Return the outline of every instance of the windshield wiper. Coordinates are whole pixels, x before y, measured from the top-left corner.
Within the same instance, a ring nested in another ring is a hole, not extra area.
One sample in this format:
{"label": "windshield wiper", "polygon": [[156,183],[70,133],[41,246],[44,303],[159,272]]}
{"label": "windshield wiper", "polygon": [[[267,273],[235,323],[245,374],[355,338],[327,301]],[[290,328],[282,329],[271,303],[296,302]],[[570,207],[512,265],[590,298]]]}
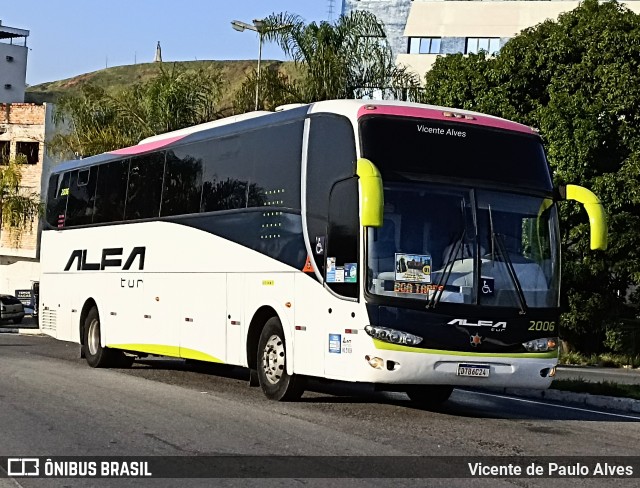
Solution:
{"label": "windshield wiper", "polygon": [[501,234],[492,233],[492,240],[495,240],[499,252],[503,257],[505,263],[510,277],[514,285],[518,299],[521,312],[522,315],[526,314],[527,308],[528,308],[521,284],[518,278],[511,260],[509,257],[504,240],[504,236]]}
{"label": "windshield wiper", "polygon": [[[466,228],[464,228],[459,238],[455,241],[449,257],[449,261],[446,263],[435,290],[428,302],[426,308],[430,308],[434,309],[439,302],[443,293],[445,284],[447,283],[457,256],[459,252],[463,247],[466,234]],[[464,250],[461,254],[464,255]]]}

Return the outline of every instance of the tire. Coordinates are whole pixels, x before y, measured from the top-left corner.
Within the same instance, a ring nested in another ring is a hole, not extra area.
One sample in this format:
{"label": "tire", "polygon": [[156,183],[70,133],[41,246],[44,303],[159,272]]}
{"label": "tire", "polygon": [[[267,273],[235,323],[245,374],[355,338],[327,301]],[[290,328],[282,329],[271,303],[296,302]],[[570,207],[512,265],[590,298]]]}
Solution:
{"label": "tire", "polygon": [[453,386],[441,385],[415,385],[407,388],[406,393],[412,402],[421,406],[430,407],[436,407],[448,400],[453,390]]}
{"label": "tire", "polygon": [[16,318],[12,319],[14,324],[19,324],[23,321],[23,317],[18,317],[20,318]]}
{"label": "tire", "polygon": [[281,321],[276,317],[272,317],[266,323],[261,333],[258,345],[257,358],[257,371],[259,383],[266,397],[272,400],[281,401],[291,401],[299,399],[304,391],[304,382],[302,378],[296,375],[289,375],[286,371],[286,346]]}
{"label": "tire", "polygon": [[134,358],[125,355],[122,351],[106,348],[101,345],[100,321],[98,312],[96,307],[93,307],[86,316],[83,329],[83,338],[82,353],[90,366],[96,368],[121,367],[123,368],[130,367],[133,362]]}

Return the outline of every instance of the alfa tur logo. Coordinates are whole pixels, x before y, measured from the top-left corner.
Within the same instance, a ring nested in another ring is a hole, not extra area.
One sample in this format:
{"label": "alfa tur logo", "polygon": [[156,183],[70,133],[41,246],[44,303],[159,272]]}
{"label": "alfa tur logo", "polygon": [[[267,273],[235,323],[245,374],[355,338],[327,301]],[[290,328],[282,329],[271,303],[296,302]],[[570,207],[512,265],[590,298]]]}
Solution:
{"label": "alfa tur logo", "polygon": [[125,262],[124,267],[122,264],[123,248],[107,248],[102,250],[101,262],[88,262],[87,255],[88,251],[85,249],[73,251],[65,267],[64,271],[69,271],[76,261],[76,270],[92,270],[90,271],[104,270],[108,267],[122,267],[123,271],[131,268],[138,257],[138,270],[144,270],[145,253],[146,247],[142,246],[133,248]]}
{"label": "alfa tur logo", "polygon": [[476,322],[470,322],[466,319],[454,319],[447,323],[450,325],[458,325],[470,327],[488,327],[492,329],[492,331],[500,331],[505,330],[507,326],[507,322],[495,322],[488,320],[480,320]]}

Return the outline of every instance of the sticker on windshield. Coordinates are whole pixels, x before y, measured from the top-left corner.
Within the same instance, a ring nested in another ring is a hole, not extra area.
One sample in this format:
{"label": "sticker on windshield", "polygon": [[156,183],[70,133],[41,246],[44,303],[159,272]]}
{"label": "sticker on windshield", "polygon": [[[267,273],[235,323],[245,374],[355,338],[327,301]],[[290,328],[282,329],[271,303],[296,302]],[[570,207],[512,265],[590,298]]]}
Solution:
{"label": "sticker on windshield", "polygon": [[481,292],[483,295],[492,296],[494,293],[495,286],[495,282],[494,278],[488,277],[481,277]]}
{"label": "sticker on windshield", "polygon": [[357,263],[345,263],[344,268],[344,279],[345,283],[357,283]]}
{"label": "sticker on windshield", "polygon": [[431,255],[408,254],[400,253],[395,253],[395,269],[396,267],[395,278],[396,281],[427,283],[431,283]]}
{"label": "sticker on windshield", "polygon": [[331,283],[336,281],[336,258],[334,257],[328,257],[327,259],[326,270],[326,282]]}

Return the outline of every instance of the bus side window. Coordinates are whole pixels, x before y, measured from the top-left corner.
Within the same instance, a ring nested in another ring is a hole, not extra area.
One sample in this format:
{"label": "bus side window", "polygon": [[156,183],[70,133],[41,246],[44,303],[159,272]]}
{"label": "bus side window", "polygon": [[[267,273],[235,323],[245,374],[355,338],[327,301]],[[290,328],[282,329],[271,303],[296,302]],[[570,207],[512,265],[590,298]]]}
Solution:
{"label": "bus side window", "polygon": [[62,174],[54,174],[50,176],[47,198],[47,220],[48,224],[55,228],[64,227],[65,221],[67,201],[69,190],[70,172]]}
{"label": "bus side window", "polygon": [[235,135],[212,140],[204,141],[202,146],[201,153],[207,155],[203,165],[201,212],[206,212],[246,208],[248,188],[248,171],[242,153],[240,138]]}
{"label": "bus side window", "polygon": [[243,148],[244,159],[250,167],[250,189],[247,207],[255,207],[272,206],[300,210],[300,166],[302,155],[303,120],[290,123],[271,126],[250,133],[245,140],[246,144]]}
{"label": "bus side window", "polygon": [[167,152],[161,208],[161,216],[168,216],[195,213],[199,212],[202,188],[202,157],[197,151],[198,144],[194,144]]}
{"label": "bus side window", "polygon": [[158,217],[160,212],[160,201],[162,189],[162,184],[165,161],[165,151],[157,153],[152,153],[132,158],[130,162],[128,183],[127,198],[125,209],[125,220],[132,220],[145,218]]}
{"label": "bus side window", "polygon": [[74,171],[71,173],[70,184],[65,223],[66,227],[81,225],[91,224],[93,218],[96,182],[96,167]]}
{"label": "bus side window", "polygon": [[125,160],[102,164],[98,168],[94,216],[93,223],[103,223],[123,221],[127,186],[128,170],[129,160]]}

